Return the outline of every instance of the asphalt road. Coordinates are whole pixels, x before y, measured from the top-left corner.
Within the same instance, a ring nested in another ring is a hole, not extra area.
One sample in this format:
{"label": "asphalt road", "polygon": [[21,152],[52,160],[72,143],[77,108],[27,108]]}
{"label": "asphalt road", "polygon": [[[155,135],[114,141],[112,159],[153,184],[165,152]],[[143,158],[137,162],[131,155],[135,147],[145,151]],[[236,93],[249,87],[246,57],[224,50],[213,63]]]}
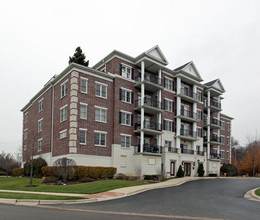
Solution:
{"label": "asphalt road", "polygon": [[[53,205],[52,209],[37,207],[30,207],[7,205],[0,205],[0,220],[12,220],[17,219],[21,220],[34,219],[42,220],[43,219],[54,220],[63,219],[61,220],[82,219],[96,219],[117,220],[122,219],[126,220],[139,219],[164,219],[168,218],[181,219],[194,219],[193,217],[200,219],[204,217],[224,219],[247,220],[260,220],[260,203],[255,201],[251,201],[243,198],[244,194],[249,190],[260,186],[260,179],[244,179],[223,179],[201,180],[188,182],[180,186],[154,190],[149,191],[121,199],[117,199],[103,202],[85,204],[63,205]],[[71,210],[56,210],[56,208],[63,208]],[[180,216],[190,216],[182,218]]]}

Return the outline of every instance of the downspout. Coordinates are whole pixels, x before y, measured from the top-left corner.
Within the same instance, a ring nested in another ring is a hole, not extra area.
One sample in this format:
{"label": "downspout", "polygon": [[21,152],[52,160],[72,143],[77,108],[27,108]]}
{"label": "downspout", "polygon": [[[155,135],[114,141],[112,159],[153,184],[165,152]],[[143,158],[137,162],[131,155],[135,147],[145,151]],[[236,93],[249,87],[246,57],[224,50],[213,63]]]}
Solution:
{"label": "downspout", "polygon": [[54,113],[54,85],[52,82],[52,111],[51,115],[52,113],[51,120],[51,145],[50,160],[50,166],[52,166],[52,162],[53,150],[53,130],[55,129],[53,129]]}

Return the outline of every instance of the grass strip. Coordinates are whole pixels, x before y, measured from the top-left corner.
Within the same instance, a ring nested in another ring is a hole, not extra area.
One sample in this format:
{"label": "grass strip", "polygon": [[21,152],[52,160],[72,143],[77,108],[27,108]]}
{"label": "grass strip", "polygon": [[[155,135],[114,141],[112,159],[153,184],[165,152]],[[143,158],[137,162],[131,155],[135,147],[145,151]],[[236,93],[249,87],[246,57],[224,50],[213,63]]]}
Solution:
{"label": "grass strip", "polygon": [[9,199],[24,199],[41,200],[76,200],[83,199],[85,198],[77,197],[64,196],[46,195],[33,194],[21,193],[14,193],[4,192],[0,192],[0,198]]}
{"label": "grass strip", "polygon": [[257,196],[260,196],[260,188],[256,190],[255,193]]}

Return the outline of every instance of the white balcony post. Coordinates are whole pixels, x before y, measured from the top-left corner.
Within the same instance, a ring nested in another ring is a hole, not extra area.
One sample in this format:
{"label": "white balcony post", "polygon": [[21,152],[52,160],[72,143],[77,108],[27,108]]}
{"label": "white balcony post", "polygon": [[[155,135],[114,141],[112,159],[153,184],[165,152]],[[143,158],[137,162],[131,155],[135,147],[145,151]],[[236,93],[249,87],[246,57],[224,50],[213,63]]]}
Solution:
{"label": "white balcony post", "polygon": [[[141,107],[142,105],[141,110],[141,129],[144,129],[144,107],[143,109],[144,102],[145,90],[145,86],[143,82],[144,81],[145,65],[144,61],[142,61],[141,64],[141,83],[142,81],[141,88]],[[143,151],[144,137],[144,133],[145,132],[141,131],[140,136],[140,150],[141,154]]]}
{"label": "white balcony post", "polygon": [[[220,154],[220,146],[218,143],[217,148],[217,153]],[[217,116],[218,120],[218,123],[220,123],[220,113],[219,111]],[[218,133],[218,138],[220,138],[220,129],[219,127],[217,131]],[[220,96],[218,96],[218,101],[220,104]]]}
{"label": "white balcony post", "polygon": [[[159,123],[162,127],[162,115],[163,114],[159,113],[158,112],[157,119],[158,125]],[[158,96],[157,100],[160,104],[161,105],[162,95],[162,91],[160,90],[159,89],[157,96]],[[157,138],[157,145],[160,146],[161,146],[162,142],[161,144],[161,135],[158,135]],[[161,69],[159,69],[158,72],[158,78],[161,79],[162,77]],[[159,106],[161,107],[163,106],[161,106]]]}
{"label": "white balcony post", "polygon": [[208,98],[207,96],[207,103],[208,101],[207,108],[208,106],[207,111],[208,111],[207,118],[208,116],[207,121],[207,143],[208,141],[207,146],[207,158],[210,159],[210,142],[209,144],[210,140],[210,125],[209,127],[210,121],[210,108],[208,107],[210,104],[210,91],[208,91],[207,94]]}
{"label": "white balcony post", "polygon": [[[177,135],[176,142],[176,148],[180,148],[180,138],[178,136],[180,135],[181,123],[181,119],[179,118],[177,118],[176,123],[176,137]],[[176,111],[177,116],[179,116],[181,112],[181,99],[178,95],[177,98]],[[177,85],[176,90],[177,88],[177,94],[180,94],[181,90],[181,78],[179,77],[177,77]]]}
{"label": "white balcony post", "polygon": [[[197,113],[197,102],[193,102],[192,117],[194,112],[196,116],[196,120],[198,116]],[[193,122],[193,132],[197,132],[197,122]],[[193,85],[193,93],[196,94],[197,92],[197,86],[195,85]],[[195,152],[196,148],[196,141],[193,141],[193,149]]]}

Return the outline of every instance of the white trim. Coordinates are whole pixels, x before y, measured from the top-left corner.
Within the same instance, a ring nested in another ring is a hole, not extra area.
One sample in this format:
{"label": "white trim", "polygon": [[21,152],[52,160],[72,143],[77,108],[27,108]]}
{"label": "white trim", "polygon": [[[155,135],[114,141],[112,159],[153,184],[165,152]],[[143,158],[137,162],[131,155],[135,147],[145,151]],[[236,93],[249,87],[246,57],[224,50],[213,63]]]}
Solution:
{"label": "white trim", "polygon": [[162,120],[165,120],[173,122],[175,121],[170,119],[165,118]]}
{"label": "white trim", "polygon": [[120,87],[121,89],[129,92],[134,92],[132,90],[122,87]]}
{"label": "white trim", "polygon": [[68,104],[64,105],[64,106],[60,108],[59,115],[59,119],[60,123],[61,123],[67,120],[68,116],[68,107],[67,110],[67,115],[65,120],[61,121],[61,110],[62,110],[68,106]]}
{"label": "white trim", "polygon": [[84,105],[88,106],[88,103],[86,103],[80,102],[80,105]]}
{"label": "white trim", "polygon": [[[88,78],[82,77],[80,77],[79,84],[79,88],[80,92],[84,94],[88,94]],[[84,80],[86,80],[86,92],[82,91],[81,90],[81,82],[82,78]]]}
{"label": "white trim", "polygon": [[117,74],[115,74],[115,77],[128,81],[134,83],[136,83],[136,81],[132,79],[127,78]]}
{"label": "white trim", "polygon": [[94,130],[94,133],[102,133],[107,134],[107,132],[106,131]]}
{"label": "white trim", "polygon": [[59,139],[63,139],[67,137],[67,129],[61,131],[60,130],[59,135],[62,135],[60,134],[65,132],[66,136],[64,137],[59,136]]}
{"label": "white trim", "polygon": [[[107,99],[108,95],[108,85],[100,82],[95,81],[95,96],[100,98]],[[100,91],[100,95],[97,95],[96,92],[97,91],[96,88],[97,85],[99,85],[101,89]],[[106,87],[105,88],[105,97],[102,96],[102,92],[103,92],[102,86]]]}
{"label": "white trim", "polygon": [[[95,105],[95,113],[94,118],[95,116],[95,122],[107,123],[107,109],[102,107],[96,107]],[[96,119],[96,109],[101,110],[105,110],[105,121],[99,120]]]}
{"label": "white trim", "polygon": [[[38,144],[37,148],[38,147],[37,151],[40,152],[42,151],[42,142],[43,138],[39,138],[41,139],[38,139],[37,144]],[[41,149],[39,151],[39,140],[41,143]]]}
{"label": "white trim", "polygon": [[120,110],[120,112],[127,113],[132,115],[134,113],[126,111],[122,110]]}
{"label": "white trim", "polygon": [[120,133],[120,136],[127,136],[132,137],[132,135],[128,134]]}
{"label": "white trim", "polygon": [[[79,114],[80,118],[81,119],[86,120],[87,118],[87,113],[88,105],[89,104],[80,102]],[[86,108],[86,117],[85,118],[81,117],[81,105],[85,106]]]}
{"label": "white trim", "polygon": [[98,81],[95,81],[96,84],[104,85],[104,86],[108,87],[108,84],[103,83]]}
{"label": "white trim", "polygon": [[[120,64],[126,67],[133,69],[133,66],[131,66],[122,62]],[[132,70],[131,73],[132,75]]]}
{"label": "white trim", "polygon": [[[83,128],[79,128],[79,144],[82,145],[86,145],[87,143],[87,129]],[[80,142],[80,131],[84,131],[85,133],[85,142],[83,143]]]}
{"label": "white trim", "polygon": [[103,109],[105,110],[108,110],[108,108],[99,106],[94,105],[96,106],[93,107]]}
{"label": "white trim", "polygon": [[177,93],[173,90],[170,90],[164,87],[164,90],[163,91],[169,92],[174,94]]}
{"label": "white trim", "polygon": [[[62,96],[59,98],[63,99],[62,98],[68,95],[69,86],[68,83],[68,79],[66,80],[60,85],[60,90],[61,88],[60,92],[61,92],[60,96]],[[66,93],[63,97],[62,94],[62,86],[65,84],[67,83],[67,95]]]}
{"label": "white trim", "polygon": [[172,99],[164,98],[166,100],[173,102],[173,100]]}

